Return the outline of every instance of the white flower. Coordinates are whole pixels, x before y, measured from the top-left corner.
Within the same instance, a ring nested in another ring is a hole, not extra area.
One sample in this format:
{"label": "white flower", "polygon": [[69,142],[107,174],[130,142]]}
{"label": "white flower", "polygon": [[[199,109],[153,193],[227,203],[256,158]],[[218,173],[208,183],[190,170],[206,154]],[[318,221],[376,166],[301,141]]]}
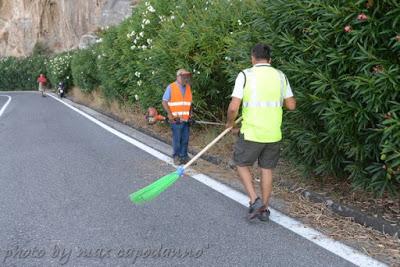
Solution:
{"label": "white flower", "polygon": [[152,39],[147,39],[147,42],[150,46],[152,43]]}
{"label": "white flower", "polygon": [[175,18],[175,16],[173,15],[170,17],[173,21]]}
{"label": "white flower", "polygon": [[147,7],[151,5],[150,4],[149,2],[145,2],[145,6]]}
{"label": "white flower", "polygon": [[185,25],[185,23],[182,23],[180,27],[182,29]]}
{"label": "white flower", "polygon": [[140,32],[139,34],[142,38],[144,36],[144,32]]}
{"label": "white flower", "polygon": [[231,61],[231,58],[227,56],[226,55],[225,60],[230,61]]}
{"label": "white flower", "polygon": [[155,75],[155,71],[150,72],[153,74],[151,75]]}
{"label": "white flower", "polygon": [[153,6],[149,5],[151,6],[148,6],[147,10],[152,13],[154,13],[156,11]]}
{"label": "white flower", "polygon": [[138,86],[141,86],[142,84],[142,80],[139,80],[137,83]]}
{"label": "white flower", "polygon": [[140,72],[136,71],[135,74],[136,77],[140,78],[141,74]]}
{"label": "white flower", "polygon": [[142,49],[144,50],[148,48],[147,47],[146,45],[142,45]]}
{"label": "white flower", "polygon": [[136,93],[135,96],[134,96],[136,101],[140,100],[139,99],[139,97]]}
{"label": "white flower", "polygon": [[134,45],[133,45],[129,48],[132,50],[133,50],[137,47]]}
{"label": "white flower", "polygon": [[241,20],[238,20],[238,25],[241,26],[242,24]]}
{"label": "white flower", "polygon": [[137,39],[134,39],[133,43],[136,44],[137,44]]}
{"label": "white flower", "polygon": [[69,76],[67,76],[66,79],[69,79]]}

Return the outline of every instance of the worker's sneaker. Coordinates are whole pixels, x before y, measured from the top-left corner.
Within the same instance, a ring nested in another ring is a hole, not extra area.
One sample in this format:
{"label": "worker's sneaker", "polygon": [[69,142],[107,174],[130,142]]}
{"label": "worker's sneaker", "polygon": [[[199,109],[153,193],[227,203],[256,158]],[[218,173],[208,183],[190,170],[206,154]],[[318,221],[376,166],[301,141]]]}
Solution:
{"label": "worker's sneaker", "polygon": [[261,204],[261,200],[258,196],[255,201],[253,203],[249,203],[249,209],[247,218],[250,222],[251,221],[256,218],[257,218],[259,214],[261,209],[264,207],[262,203]]}
{"label": "worker's sneaker", "polygon": [[178,156],[174,156],[173,159],[174,166],[175,165],[177,166],[181,165],[181,161],[179,157]]}
{"label": "worker's sneaker", "polygon": [[268,209],[264,206],[263,205],[259,211],[258,216],[258,217],[260,221],[267,222],[269,221],[270,214],[270,210]]}

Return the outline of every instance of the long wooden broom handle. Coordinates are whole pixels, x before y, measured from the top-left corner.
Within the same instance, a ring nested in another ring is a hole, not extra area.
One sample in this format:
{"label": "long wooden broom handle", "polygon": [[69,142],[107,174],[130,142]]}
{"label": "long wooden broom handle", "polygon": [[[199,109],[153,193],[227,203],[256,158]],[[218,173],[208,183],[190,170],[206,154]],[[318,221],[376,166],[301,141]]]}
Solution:
{"label": "long wooden broom handle", "polygon": [[[214,145],[232,129],[234,127],[230,127],[226,129],[217,137],[210,143],[197,154],[187,163],[183,166],[184,169],[188,168],[190,165],[200,157],[209,149]],[[240,116],[235,122],[235,124],[239,123],[242,119]]]}

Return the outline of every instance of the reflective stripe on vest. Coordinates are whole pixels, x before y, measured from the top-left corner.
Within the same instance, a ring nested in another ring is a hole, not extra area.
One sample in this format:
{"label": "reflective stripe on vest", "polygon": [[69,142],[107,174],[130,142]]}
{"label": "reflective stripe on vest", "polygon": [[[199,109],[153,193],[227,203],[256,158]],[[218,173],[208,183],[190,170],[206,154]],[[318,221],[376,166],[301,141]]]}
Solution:
{"label": "reflective stripe on vest", "polygon": [[190,112],[192,100],[192,96],[191,89],[190,85],[186,85],[185,95],[183,95],[177,82],[173,82],[175,83],[170,84],[171,92],[171,97],[169,103],[168,101],[168,105],[173,116],[178,117],[182,120],[185,121],[189,120],[190,116]]}
{"label": "reflective stripe on vest", "polygon": [[173,112],[171,113],[175,116],[179,116],[188,115],[191,113],[189,112]]}
{"label": "reflective stripe on vest", "polygon": [[268,65],[266,66],[256,66],[250,69],[245,70],[246,80],[247,81],[244,89],[243,102],[243,119],[241,131],[244,135],[245,140],[264,143],[279,142],[282,138],[281,130],[282,116],[282,109],[286,87],[286,79],[283,73]]}
{"label": "reflective stripe on vest", "polygon": [[243,107],[247,108],[248,107],[282,107],[282,103],[280,101],[278,102],[269,101],[261,102],[257,101],[253,101],[251,102],[247,102],[243,103]]}
{"label": "reflective stripe on vest", "polygon": [[183,102],[169,102],[168,105],[171,106],[190,106],[191,104],[191,102],[187,102],[181,101]]}

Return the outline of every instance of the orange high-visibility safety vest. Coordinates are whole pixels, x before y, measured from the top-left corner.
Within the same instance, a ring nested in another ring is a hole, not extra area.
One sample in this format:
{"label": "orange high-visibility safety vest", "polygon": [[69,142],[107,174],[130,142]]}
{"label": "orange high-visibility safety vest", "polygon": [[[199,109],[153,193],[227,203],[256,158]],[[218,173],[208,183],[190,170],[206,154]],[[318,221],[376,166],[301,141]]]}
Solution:
{"label": "orange high-visibility safety vest", "polygon": [[175,83],[170,84],[171,91],[171,95],[170,100],[168,103],[168,105],[173,116],[178,117],[182,120],[185,121],[189,120],[190,116],[190,112],[192,101],[191,85],[186,85],[186,88],[185,95],[183,95],[177,82],[173,82]]}

